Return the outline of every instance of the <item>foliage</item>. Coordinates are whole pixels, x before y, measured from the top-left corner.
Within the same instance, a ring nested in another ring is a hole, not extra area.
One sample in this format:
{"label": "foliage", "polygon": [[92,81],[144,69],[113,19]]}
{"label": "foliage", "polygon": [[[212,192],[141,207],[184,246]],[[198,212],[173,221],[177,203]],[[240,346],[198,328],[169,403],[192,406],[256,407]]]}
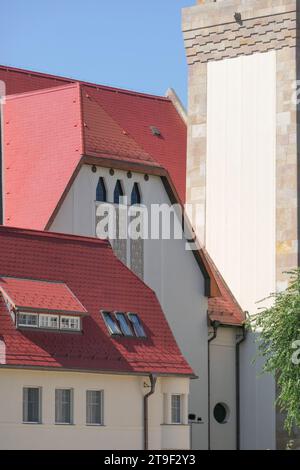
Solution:
{"label": "foliage", "polygon": [[285,291],[273,294],[269,297],[274,300],[273,306],[264,310],[250,319],[248,327],[259,333],[259,355],[265,359],[263,372],[271,373],[276,376],[278,388],[277,403],[281,411],[286,413],[285,427],[288,432],[291,433],[293,426],[300,426],[300,269],[296,269],[286,274],[290,275],[290,281],[289,286]]}

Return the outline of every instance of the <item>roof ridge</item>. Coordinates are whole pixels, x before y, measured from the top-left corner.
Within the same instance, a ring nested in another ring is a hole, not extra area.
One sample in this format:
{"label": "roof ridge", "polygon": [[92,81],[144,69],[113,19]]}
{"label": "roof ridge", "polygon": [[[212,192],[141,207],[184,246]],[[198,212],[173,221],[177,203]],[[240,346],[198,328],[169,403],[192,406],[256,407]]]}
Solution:
{"label": "roof ridge", "polygon": [[79,83],[83,85],[88,86],[95,88],[100,88],[104,89],[108,91],[117,92],[126,94],[138,96],[150,99],[154,99],[164,101],[171,102],[171,100],[164,96],[147,93],[140,92],[123,88],[113,87],[108,85],[104,85],[86,81],[77,79],[75,78],[56,75],[25,69],[2,65],[0,63],[0,69],[3,69],[9,71],[42,77],[55,80],[63,81],[71,83]]}
{"label": "roof ridge", "polygon": [[76,88],[76,86],[80,85],[80,83],[78,82],[70,82],[72,83],[68,83],[61,85],[60,85],[53,87],[48,87],[24,92],[16,93],[9,95],[6,96],[6,100],[9,100],[17,98],[35,95],[54,92],[63,91],[61,90]]}
{"label": "roof ridge", "polygon": [[17,227],[12,227],[8,226],[0,225],[0,235],[3,233],[7,233],[18,234],[26,236],[35,236],[43,238],[57,239],[89,243],[98,245],[104,247],[110,247],[110,244],[108,240],[93,237],[56,232],[30,229]]}

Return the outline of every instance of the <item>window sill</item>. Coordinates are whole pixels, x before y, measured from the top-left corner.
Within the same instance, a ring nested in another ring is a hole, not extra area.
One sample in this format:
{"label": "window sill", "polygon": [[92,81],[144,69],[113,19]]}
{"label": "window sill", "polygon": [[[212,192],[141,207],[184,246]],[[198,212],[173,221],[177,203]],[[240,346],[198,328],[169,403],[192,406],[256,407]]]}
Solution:
{"label": "window sill", "polygon": [[23,421],[22,424],[29,425],[41,425],[44,423],[40,422],[29,422]]}
{"label": "window sill", "polygon": [[90,427],[96,427],[100,428],[98,427],[102,428],[107,426],[103,424],[98,424],[86,423],[85,426]]}
{"label": "window sill", "polygon": [[49,333],[66,334],[73,334],[82,335],[84,331],[80,330],[72,330],[62,329],[56,328],[58,329],[50,328],[30,327],[18,325],[16,328],[17,330],[30,331],[34,331],[41,332],[45,333],[45,332]]}
{"label": "window sill", "polygon": [[76,424],[72,423],[59,423],[55,422],[54,424],[60,426],[73,426]]}
{"label": "window sill", "polygon": [[189,427],[190,425],[191,424],[177,423],[164,423],[160,425],[163,426],[168,426],[183,427]]}

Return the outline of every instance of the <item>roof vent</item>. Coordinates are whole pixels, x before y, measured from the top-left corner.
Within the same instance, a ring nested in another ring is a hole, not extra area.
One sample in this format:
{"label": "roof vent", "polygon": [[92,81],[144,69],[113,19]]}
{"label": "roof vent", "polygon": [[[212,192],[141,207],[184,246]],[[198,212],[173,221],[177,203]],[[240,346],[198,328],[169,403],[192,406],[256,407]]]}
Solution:
{"label": "roof vent", "polygon": [[161,136],[161,132],[160,131],[157,127],[153,126],[150,126],[150,130],[151,130],[153,136],[161,137],[159,136]]}

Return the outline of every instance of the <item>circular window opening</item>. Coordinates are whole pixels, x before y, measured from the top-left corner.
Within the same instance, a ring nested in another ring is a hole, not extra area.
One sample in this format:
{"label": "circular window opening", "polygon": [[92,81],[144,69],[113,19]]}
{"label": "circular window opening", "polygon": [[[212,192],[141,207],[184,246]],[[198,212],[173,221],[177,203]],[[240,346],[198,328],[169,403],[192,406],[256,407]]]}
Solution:
{"label": "circular window opening", "polygon": [[214,408],[213,414],[215,419],[218,423],[223,424],[227,423],[229,418],[229,409],[227,405],[223,403],[218,403]]}

